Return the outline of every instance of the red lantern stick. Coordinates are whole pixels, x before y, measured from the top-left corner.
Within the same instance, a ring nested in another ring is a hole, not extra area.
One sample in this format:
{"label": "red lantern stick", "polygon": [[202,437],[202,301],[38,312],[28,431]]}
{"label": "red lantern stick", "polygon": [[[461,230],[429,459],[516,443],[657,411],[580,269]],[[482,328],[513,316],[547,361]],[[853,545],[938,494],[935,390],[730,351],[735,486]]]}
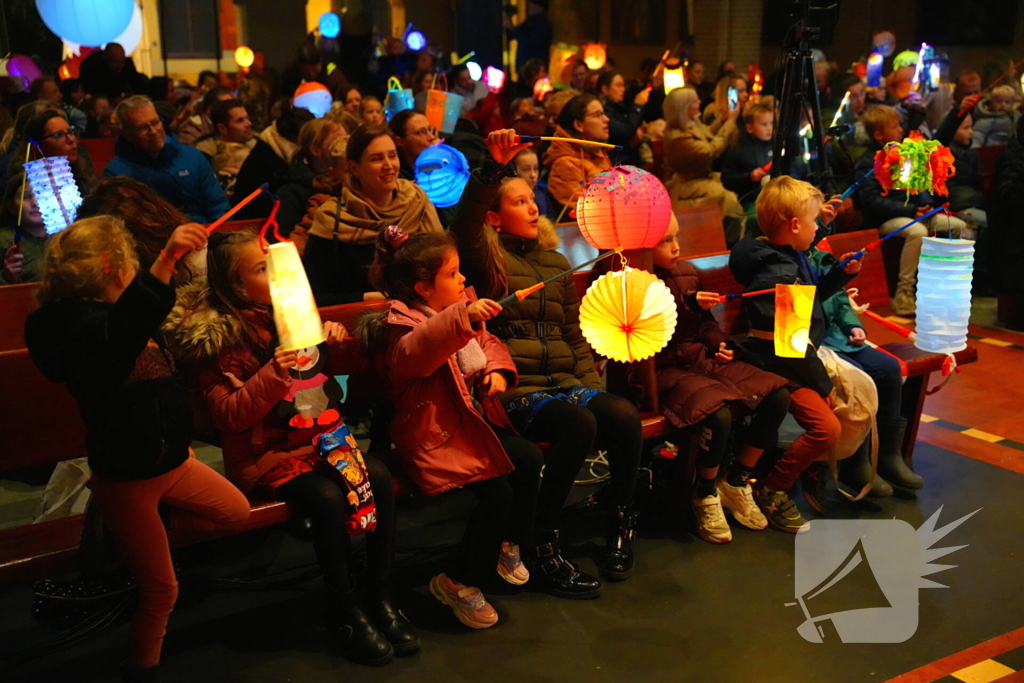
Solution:
{"label": "red lantern stick", "polygon": [[916,340],[917,336],[915,332],[878,314],[868,309],[861,312],[891,330],[912,341]]}
{"label": "red lantern stick", "polygon": [[718,296],[718,302],[721,303],[747,297],[767,294],[771,293],[774,294],[776,290],[774,288],[742,293],[736,293]]}
{"label": "red lantern stick", "polygon": [[[269,192],[269,184],[265,183],[258,188],[223,215],[205,228],[211,234],[231,217],[263,192]],[[184,255],[187,250],[186,248],[173,256],[177,259]]]}
{"label": "red lantern stick", "polygon": [[762,167],[762,170],[766,173],[770,172],[771,169],[773,165],[773,161],[770,161]]}
{"label": "red lantern stick", "polygon": [[868,244],[862,249],[838,264],[838,268],[843,268],[851,262],[864,257],[869,252],[875,249],[887,240],[913,225],[937,213],[948,209],[949,203],[947,202],[919,217],[897,230],[884,236],[877,240]]}
{"label": "red lantern stick", "polygon": [[874,343],[869,340],[865,340],[865,344],[872,348],[892,357],[899,363],[901,373],[901,377],[906,378],[908,375],[908,371],[906,362],[899,358],[899,357]]}
{"label": "red lantern stick", "polygon": [[531,294],[539,290],[548,284],[574,272],[575,271],[595,263],[600,260],[617,253],[621,253],[624,250],[620,247],[613,250],[610,250],[589,261],[571,268],[552,277],[542,282],[537,283],[527,288],[519,290],[497,302],[499,305],[503,307],[517,300],[522,301]]}

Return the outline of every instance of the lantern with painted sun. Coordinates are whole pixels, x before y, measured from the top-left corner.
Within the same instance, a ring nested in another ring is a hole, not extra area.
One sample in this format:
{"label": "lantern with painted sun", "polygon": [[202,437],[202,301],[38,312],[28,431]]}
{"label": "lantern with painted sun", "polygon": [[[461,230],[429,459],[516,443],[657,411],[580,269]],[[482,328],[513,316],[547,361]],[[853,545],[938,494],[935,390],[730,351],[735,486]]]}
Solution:
{"label": "lantern with painted sun", "polygon": [[594,177],[581,193],[577,203],[577,217],[580,229],[586,240],[597,249],[611,249],[619,247],[626,249],[652,248],[658,244],[665,235],[672,213],[671,200],[666,187],[653,175],[635,166],[616,166]]}
{"label": "lantern with painted sun", "polygon": [[775,300],[774,344],[776,357],[801,358],[805,357],[809,341],[810,326],[816,287],[812,285],[776,285]]}

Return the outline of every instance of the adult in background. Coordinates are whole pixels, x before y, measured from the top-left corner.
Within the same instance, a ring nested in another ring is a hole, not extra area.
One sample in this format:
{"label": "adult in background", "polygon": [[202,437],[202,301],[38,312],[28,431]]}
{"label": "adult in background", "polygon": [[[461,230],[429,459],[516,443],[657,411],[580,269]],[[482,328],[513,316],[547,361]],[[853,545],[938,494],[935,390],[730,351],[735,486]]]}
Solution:
{"label": "adult in background", "polygon": [[[214,104],[219,101],[233,99],[231,92],[227,87],[218,85],[207,91],[199,103],[198,112],[182,121],[177,130],[177,142],[188,145],[195,145],[200,141],[214,134],[215,130],[210,117],[210,113]],[[183,115],[187,116],[187,112]]]}
{"label": "adult in background", "polygon": [[[266,182],[274,193],[286,181],[291,163],[299,149],[298,138],[302,126],[315,118],[308,110],[294,107],[286,101],[280,106],[280,116],[257,136],[257,141],[240,169],[236,180],[234,199],[239,200],[245,198]],[[239,220],[268,217],[274,201],[264,193],[240,210],[236,215]]]}
{"label": "adult in background", "polygon": [[281,76],[280,85],[278,95],[283,97],[292,98],[297,88],[304,82],[317,82],[327,85],[327,76],[324,70],[323,59],[320,51],[312,42],[304,42],[297,51],[295,61],[287,66]]}
{"label": "adult in background", "polygon": [[369,283],[367,267],[373,262],[377,233],[391,225],[398,225],[407,234],[442,231],[442,227],[435,208],[421,188],[399,176],[399,154],[390,132],[386,127],[363,126],[351,134],[347,148],[349,176],[339,198],[332,198],[320,206],[314,217],[303,260],[318,307],[384,298]]}
{"label": "adult in background", "polygon": [[216,102],[210,112],[211,122],[215,130],[215,134],[198,142],[196,146],[209,160],[229,200],[233,195],[237,177],[243,164],[256,144],[253,127],[246,109],[238,99],[230,99]]}
{"label": "adult in background", "polygon": [[62,111],[51,109],[44,109],[29,120],[26,126],[20,143],[12,157],[9,170],[12,176],[22,171],[28,145],[32,144],[33,150],[32,158],[38,158],[39,151],[45,157],[66,157],[81,195],[85,197],[91,193],[98,181],[95,171],[90,160],[79,146],[78,141],[79,132],[70,124]]}
{"label": "adult in background", "polygon": [[639,165],[640,160],[636,145],[632,144],[638,129],[643,122],[643,113],[652,89],[646,86],[638,92],[629,103],[626,99],[626,84],[622,75],[615,72],[603,72],[598,80],[598,88],[601,93],[600,98],[609,121],[609,134],[608,143],[623,146],[622,164]]}
{"label": "adult in background", "polygon": [[85,113],[69,102],[65,101],[62,89],[55,79],[47,77],[43,77],[34,80],[30,87],[30,93],[34,99],[51,102],[62,110],[69,121],[80,133],[84,131],[88,122]]}
{"label": "adult in background", "polygon": [[[548,188],[554,200],[565,207],[574,208],[582,188],[596,175],[611,168],[610,158],[603,149],[588,145],[554,141],[543,155],[543,164],[549,168]],[[584,94],[570,99],[562,109],[557,119],[554,135],[558,137],[572,137],[582,141],[607,142],[609,135],[609,119],[601,102],[594,95]]]}
{"label": "adult in background", "polygon": [[337,191],[336,184],[329,172],[332,160],[331,147],[336,140],[349,134],[341,124],[323,118],[312,120],[302,126],[298,138],[300,149],[289,168],[286,181],[280,185],[276,192],[281,202],[277,217],[280,233],[287,236],[305,215],[308,201],[316,191]]}
{"label": "adult in background", "polygon": [[115,145],[115,155],[104,170],[104,177],[126,176],[147,184],[158,194],[198,222],[209,224],[229,209],[229,203],[209,163],[199,150],[170,140],[150,98],[143,96],[133,96],[121,102],[114,112],[121,126],[121,133]]}
{"label": "adult in background", "polygon": [[420,154],[426,149],[442,142],[437,130],[432,126],[426,116],[414,110],[405,110],[392,117],[389,126],[399,153],[400,165],[400,177],[410,181],[415,181],[415,163]]}
{"label": "adult in background", "polygon": [[527,17],[519,26],[514,26],[507,14],[504,18],[504,25],[508,33],[509,38],[518,41],[516,64],[517,71],[521,71],[529,60],[538,59],[547,64],[553,32],[552,26],[547,15],[548,5],[548,0],[530,0],[527,5]]}
{"label": "adult in background", "polygon": [[125,96],[143,91],[145,86],[145,77],[138,73],[132,59],[126,55],[123,47],[117,43],[110,43],[102,50],[97,50],[90,54],[81,63],[80,80],[85,91],[94,97],[104,96],[113,103]]}

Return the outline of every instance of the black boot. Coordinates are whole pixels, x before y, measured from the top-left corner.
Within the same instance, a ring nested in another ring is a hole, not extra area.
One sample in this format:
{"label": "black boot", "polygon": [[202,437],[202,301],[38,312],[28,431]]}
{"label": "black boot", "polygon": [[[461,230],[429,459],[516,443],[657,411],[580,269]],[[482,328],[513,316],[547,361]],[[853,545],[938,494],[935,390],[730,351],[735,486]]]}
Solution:
{"label": "black boot", "polygon": [[381,666],[390,662],[394,655],[394,650],[390,642],[374,625],[371,619],[362,606],[357,592],[354,588],[345,594],[329,588],[329,602],[328,627],[338,631],[342,642],[352,659],[359,663],[375,666]]}
{"label": "black boot", "polygon": [[[839,461],[839,481],[856,494],[863,488],[871,474],[870,452],[871,448],[871,441],[869,437],[854,454],[845,459]],[[893,487],[876,473],[872,481],[872,487],[867,496],[877,498],[883,498],[893,496]]]}
{"label": "black boot", "polygon": [[375,590],[369,601],[369,610],[375,625],[392,646],[395,654],[399,656],[406,656],[418,652],[420,648],[420,639],[407,618],[395,604],[388,589],[380,588]]}
{"label": "black boot", "polygon": [[559,546],[559,532],[555,530],[537,532],[535,551],[536,562],[531,571],[530,583],[534,587],[557,597],[569,599],[596,599],[601,593],[601,583],[597,578],[581,572],[570,562],[562,557]]}
{"label": "black boot", "polygon": [[621,581],[630,577],[634,569],[634,560],[632,544],[635,537],[635,528],[637,517],[637,513],[631,510],[631,506],[616,506],[608,541],[609,549],[602,570],[604,577],[613,581]]}
{"label": "black boot", "polygon": [[132,667],[126,663],[121,665],[121,675],[123,683],[160,683],[160,670],[158,665],[142,669]]}
{"label": "black boot", "polygon": [[887,482],[896,487],[914,490],[922,488],[925,480],[909,468],[903,458],[902,447],[906,424],[905,420],[894,424],[878,423],[879,439],[878,472]]}

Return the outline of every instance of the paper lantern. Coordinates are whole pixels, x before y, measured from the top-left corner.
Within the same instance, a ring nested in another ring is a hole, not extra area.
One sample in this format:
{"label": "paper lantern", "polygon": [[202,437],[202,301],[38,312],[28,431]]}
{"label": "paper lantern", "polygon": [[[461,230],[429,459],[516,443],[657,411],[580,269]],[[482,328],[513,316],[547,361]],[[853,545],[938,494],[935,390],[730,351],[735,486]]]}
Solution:
{"label": "paper lantern", "polygon": [[663,76],[664,90],[666,95],[675,89],[685,87],[684,66],[680,59],[675,58],[663,61]]}
{"label": "paper lantern", "polygon": [[895,50],[896,38],[894,34],[890,31],[881,31],[873,35],[872,43],[875,51],[879,53],[884,57],[891,56]]}
{"label": "paper lantern", "polygon": [[551,80],[547,77],[545,77],[537,80],[534,85],[533,90],[535,100],[539,101],[543,100],[546,96],[554,90]]}
{"label": "paper lantern", "polygon": [[867,63],[867,87],[873,88],[877,88],[881,87],[884,58],[882,54],[878,52],[874,52],[869,57]]}
{"label": "paper lantern", "polygon": [[20,84],[22,91],[26,91],[34,80],[42,77],[42,72],[32,59],[23,55],[14,55],[4,61],[2,71],[7,73],[0,73],[0,75],[7,75],[14,81]]}
{"label": "paper lantern", "polygon": [[597,249],[613,249],[619,247],[626,249],[652,248],[660,242],[666,233],[672,213],[671,199],[664,185],[654,175],[636,167],[627,165],[616,167],[596,175],[581,192],[576,210],[579,227],[586,240]]}
{"label": "paper lantern", "polygon": [[295,107],[306,109],[319,119],[328,113],[333,103],[333,98],[329,89],[321,83],[315,82],[308,82],[300,85],[296,90],[292,101]]}
{"label": "paper lantern", "polygon": [[417,183],[424,191],[435,206],[442,208],[454,206],[460,201],[464,189],[470,177],[470,169],[466,157],[459,151],[445,144],[438,144],[425,149],[415,161],[415,178]]}
{"label": "paper lantern", "polygon": [[244,46],[240,46],[235,50],[234,57],[236,64],[240,67],[244,69],[251,67],[255,60],[255,55],[251,48]]}
{"label": "paper lantern", "polygon": [[807,350],[816,287],[812,285],[784,285],[778,284],[775,293],[775,315],[774,338],[775,354],[780,357],[795,358],[804,358]]}
{"label": "paper lantern", "polygon": [[967,345],[968,324],[971,312],[972,275],[974,259],[974,242],[969,240],[954,240],[926,237],[923,240],[918,268],[916,334],[915,346],[925,351],[949,354],[965,349]]}
{"label": "paper lantern", "polygon": [[578,46],[564,43],[558,43],[550,46],[548,73],[551,85],[557,88],[568,88],[571,82],[573,67],[579,51]]}
{"label": "paper lantern", "polygon": [[447,88],[447,81],[442,76],[438,80],[442,86],[417,93],[414,99],[417,111],[421,111],[435,129],[445,133],[453,133],[460,116],[464,97],[440,87]]}
{"label": "paper lantern", "polygon": [[580,329],[596,353],[613,360],[631,362],[649,358],[664,348],[675,332],[677,314],[675,297],[662,281],[649,272],[626,267],[624,270],[605,274],[591,285],[583,298],[580,308]]}
{"label": "paper lantern", "polygon": [[36,6],[43,21],[50,30],[59,37],[79,45],[93,47],[104,45],[113,41],[129,28],[136,6],[134,0],[36,0]]}
{"label": "paper lantern", "polygon": [[75,221],[78,209],[83,202],[67,157],[46,157],[25,163],[24,168],[39,210],[42,216],[47,234],[54,234],[63,230]]}
{"label": "paper lantern", "polygon": [[99,49],[110,43],[116,43],[122,46],[126,55],[131,55],[138,47],[142,39],[143,27],[143,20],[141,8],[136,4],[127,28],[120,34],[103,44],[94,46],[83,46],[67,39],[63,39],[64,54],[80,54],[84,58],[87,54],[87,50],[94,48]]}
{"label": "paper lantern", "polygon": [[388,91],[383,106],[384,112],[387,120],[389,120],[395,115],[405,110],[414,108],[414,98],[411,88],[402,88],[401,82],[395,77],[390,77],[388,83]]}
{"label": "paper lantern", "polygon": [[955,173],[954,160],[951,150],[935,140],[925,140],[919,130],[911,131],[909,137],[899,143],[891,142],[875,153],[874,176],[881,186],[883,197],[893,188],[908,191],[908,196],[924,191],[943,196],[948,194],[947,179]]}
{"label": "paper lantern", "polygon": [[481,80],[483,73],[482,67],[478,63],[473,61],[466,62],[466,64],[470,77],[475,81]]}
{"label": "paper lantern", "polygon": [[269,245],[267,252],[267,273],[275,323],[280,345],[287,350],[296,350],[317,345],[325,341],[322,322],[299,254],[293,242],[285,241]]}
{"label": "paper lantern", "polygon": [[341,28],[341,20],[338,14],[331,12],[326,12],[319,17],[318,26],[320,33],[323,38],[331,39],[335,38],[339,35]]}
{"label": "paper lantern", "polygon": [[505,72],[501,69],[496,68],[492,66],[488,66],[485,72],[485,79],[488,89],[492,92],[500,92],[504,87],[506,76]]}
{"label": "paper lantern", "polygon": [[583,60],[587,67],[592,70],[598,70],[604,67],[607,59],[606,50],[606,45],[601,43],[589,43],[583,45]]}
{"label": "paper lantern", "polygon": [[416,52],[423,50],[427,46],[427,41],[424,34],[420,31],[414,28],[413,24],[410,23],[407,27],[404,36],[405,43],[409,50]]}

